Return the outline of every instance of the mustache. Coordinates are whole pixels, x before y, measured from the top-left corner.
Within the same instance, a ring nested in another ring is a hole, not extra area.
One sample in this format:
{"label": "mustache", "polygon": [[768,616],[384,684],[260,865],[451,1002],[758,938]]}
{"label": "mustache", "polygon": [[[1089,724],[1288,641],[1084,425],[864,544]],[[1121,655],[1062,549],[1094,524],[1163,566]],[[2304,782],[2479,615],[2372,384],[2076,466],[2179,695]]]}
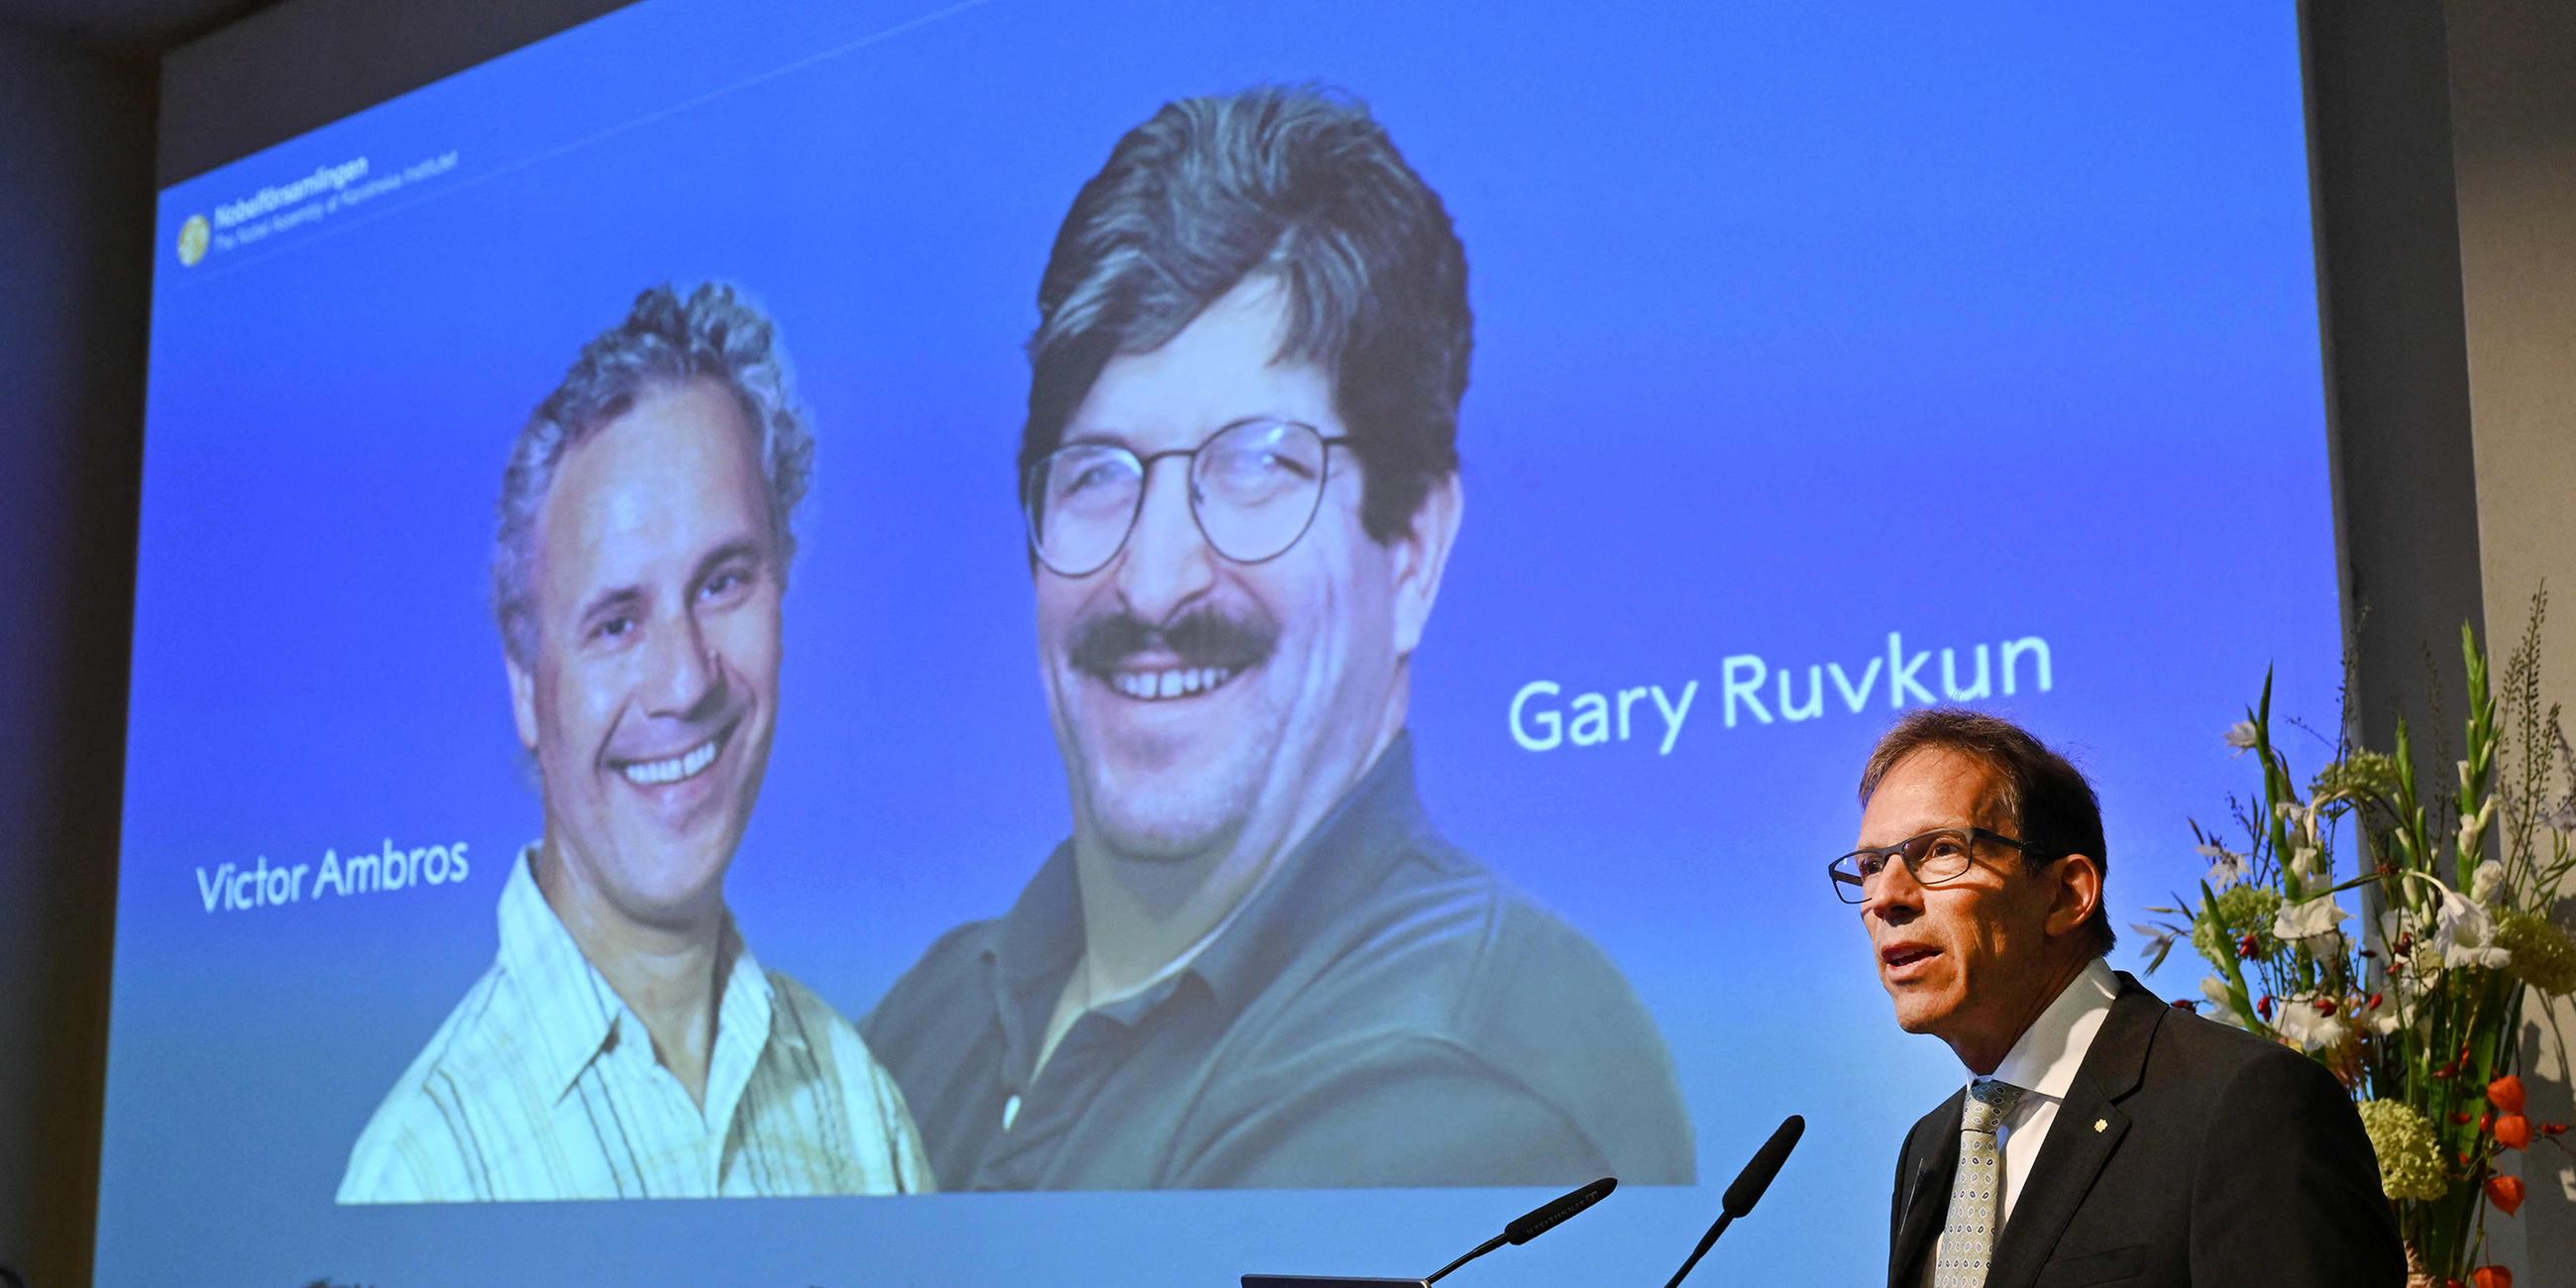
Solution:
{"label": "mustache", "polygon": [[1179,658],[1179,666],[1242,669],[1266,659],[1276,646],[1280,628],[1264,617],[1238,617],[1213,607],[1201,607],[1157,626],[1123,611],[1109,611],[1078,625],[1067,656],[1075,667],[1093,674],[1108,675],[1128,659],[1147,652],[1166,652]]}

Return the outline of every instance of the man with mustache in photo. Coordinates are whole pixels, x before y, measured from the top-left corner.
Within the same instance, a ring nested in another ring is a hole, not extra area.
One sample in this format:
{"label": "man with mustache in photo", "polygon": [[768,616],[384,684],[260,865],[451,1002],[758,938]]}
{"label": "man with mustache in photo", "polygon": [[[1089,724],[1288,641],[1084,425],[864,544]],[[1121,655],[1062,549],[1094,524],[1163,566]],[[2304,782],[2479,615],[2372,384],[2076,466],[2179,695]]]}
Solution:
{"label": "man with mustache in photo", "polygon": [[899,1193],[932,1185],[900,1093],[848,1021],[785,974],[763,969],[744,944],[725,902],[722,884],[760,792],[778,712],[782,598],[794,544],[788,518],[807,486],[812,444],[769,320],[728,287],[708,284],[683,299],[666,286],[644,292],[623,324],[595,339],[520,432],[504,478],[492,575],[518,737],[532,758],[544,808],[544,835],[510,863],[499,901],[499,955],[390,1092],[355,1146],[338,1197],[341,1203]]}
{"label": "man with mustache in photo", "polygon": [[1464,255],[1444,208],[1361,105],[1320,91],[1266,89],[1171,103],[1122,139],[1066,216],[1042,281],[1020,462],[1044,687],[1071,797],[1073,829],[1004,916],[951,930],[897,983],[863,1028],[903,1086],[944,1189],[1078,1189],[1568,1184],[1611,1173],[1636,1183],[1689,1183],[1696,1156],[1669,1057],[1652,1020],[1619,971],[1587,938],[1439,837],[1417,797],[1407,716],[1411,670],[1464,509],[1454,441],[1471,340]]}

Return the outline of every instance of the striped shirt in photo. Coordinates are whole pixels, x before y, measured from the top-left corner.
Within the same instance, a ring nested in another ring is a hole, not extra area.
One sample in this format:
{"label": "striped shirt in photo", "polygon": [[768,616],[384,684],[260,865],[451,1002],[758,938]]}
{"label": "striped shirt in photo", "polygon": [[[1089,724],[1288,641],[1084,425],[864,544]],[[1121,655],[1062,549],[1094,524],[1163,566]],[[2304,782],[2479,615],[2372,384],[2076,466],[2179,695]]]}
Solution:
{"label": "striped shirt in photo", "polygon": [[342,1204],[577,1199],[911,1193],[934,1187],[901,1092],[847,1020],[788,976],[762,969],[727,919],[722,950],[728,959],[702,1108],[656,1059],[647,1029],[582,953],[534,884],[531,845],[514,864],[499,901],[499,954],[386,1097],[356,1143],[337,1197]]}

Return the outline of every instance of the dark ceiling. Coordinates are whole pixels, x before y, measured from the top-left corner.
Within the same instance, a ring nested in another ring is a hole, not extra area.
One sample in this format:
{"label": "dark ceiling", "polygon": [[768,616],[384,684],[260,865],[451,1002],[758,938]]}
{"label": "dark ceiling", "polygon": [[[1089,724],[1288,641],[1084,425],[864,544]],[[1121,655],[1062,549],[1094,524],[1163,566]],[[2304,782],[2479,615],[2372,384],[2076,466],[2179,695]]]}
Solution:
{"label": "dark ceiling", "polygon": [[150,58],[265,8],[278,0],[0,0],[0,24],[50,34],[110,53]]}

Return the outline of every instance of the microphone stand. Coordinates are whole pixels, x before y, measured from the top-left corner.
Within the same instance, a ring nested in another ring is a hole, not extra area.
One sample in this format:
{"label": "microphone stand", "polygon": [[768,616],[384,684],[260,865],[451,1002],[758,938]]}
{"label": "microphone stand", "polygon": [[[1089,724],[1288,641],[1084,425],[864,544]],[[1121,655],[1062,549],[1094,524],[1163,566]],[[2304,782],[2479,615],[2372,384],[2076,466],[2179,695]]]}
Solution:
{"label": "microphone stand", "polygon": [[1749,1213],[1767,1189],[1803,1133],[1805,1125],[1803,1116],[1788,1115],[1723,1194],[1721,1213],[1686,1260],[1664,1287],[1677,1288],[1735,1218]]}
{"label": "microphone stand", "polygon": [[1437,1281],[1463,1265],[1504,1245],[1510,1236],[1506,1233],[1494,1236],[1471,1251],[1455,1259],[1422,1281],[1426,1286]]}
{"label": "microphone stand", "polygon": [[1686,1260],[1666,1284],[1664,1288],[1677,1288],[1692,1270],[1711,1249],[1721,1234],[1734,1218],[1732,1212],[1724,1212],[1706,1233]]}
{"label": "microphone stand", "polygon": [[1589,1207],[1614,1190],[1617,1184],[1614,1177],[1603,1177],[1548,1202],[1508,1223],[1502,1232],[1445,1266],[1421,1282],[1427,1286],[1465,1264],[1506,1244],[1524,1244]]}

